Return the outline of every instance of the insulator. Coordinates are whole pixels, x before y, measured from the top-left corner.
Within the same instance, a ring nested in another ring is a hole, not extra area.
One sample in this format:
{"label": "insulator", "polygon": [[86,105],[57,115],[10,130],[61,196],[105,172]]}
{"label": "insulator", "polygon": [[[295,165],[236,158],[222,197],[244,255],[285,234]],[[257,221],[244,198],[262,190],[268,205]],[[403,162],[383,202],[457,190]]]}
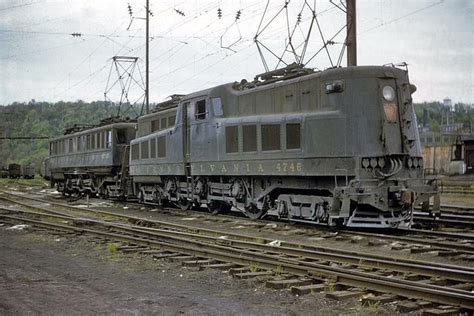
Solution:
{"label": "insulator", "polygon": [[220,19],[222,18],[222,12],[221,8],[218,8],[217,12],[219,20]]}
{"label": "insulator", "polygon": [[239,20],[240,19],[241,11],[242,10],[238,10],[236,14],[235,20]]}
{"label": "insulator", "polygon": [[372,168],[376,168],[377,166],[377,159],[375,158],[371,158],[370,163],[370,165]]}
{"label": "insulator", "polygon": [[423,158],[419,158],[418,162],[419,160],[418,164],[420,168],[423,167]]}
{"label": "insulator", "polygon": [[382,157],[381,156],[378,160],[378,165],[380,168],[384,168],[386,164],[385,159]]}
{"label": "insulator", "polygon": [[413,158],[413,165],[416,169],[418,166],[419,160],[417,158]]}
{"label": "insulator", "polygon": [[177,13],[182,16],[185,16],[185,13],[184,12],[177,9],[174,9],[176,13]]}
{"label": "insulator", "polygon": [[301,13],[299,13],[297,17],[297,23],[300,23],[301,21]]}
{"label": "insulator", "polygon": [[364,168],[368,168],[370,165],[370,160],[368,158],[364,158],[362,161],[362,165]]}

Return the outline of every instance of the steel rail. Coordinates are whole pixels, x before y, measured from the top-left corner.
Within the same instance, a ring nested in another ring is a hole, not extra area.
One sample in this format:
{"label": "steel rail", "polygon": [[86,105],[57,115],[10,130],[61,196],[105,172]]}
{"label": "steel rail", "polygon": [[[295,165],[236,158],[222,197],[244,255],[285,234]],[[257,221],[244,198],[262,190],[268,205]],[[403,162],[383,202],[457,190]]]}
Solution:
{"label": "steel rail", "polygon": [[[456,242],[456,243],[446,241],[442,241],[430,239],[415,238],[408,236],[389,235],[385,234],[364,232],[351,230],[344,230],[344,233],[349,232],[360,236],[373,237],[384,239],[431,246],[436,247],[432,250],[441,250],[450,251],[454,250],[469,254],[474,254],[474,245]],[[177,229],[189,229],[189,226],[182,225],[168,222],[154,220],[106,211],[74,206],[62,203],[51,201],[46,201],[42,199],[9,193],[10,192],[0,191],[12,196],[40,202],[67,208],[83,212],[92,212],[98,214],[106,215],[114,217],[121,217],[125,219],[130,220],[158,225],[174,226]],[[465,240],[474,241],[474,235],[470,234],[464,234],[445,232],[431,231],[415,229],[410,228],[410,229],[399,228],[398,231],[408,234],[424,235],[432,237],[455,238],[461,240]],[[217,234],[231,235],[229,233],[220,231],[215,231],[203,228],[195,228],[200,231],[213,232]],[[16,201],[0,196],[0,197],[8,200],[14,203],[18,203]],[[240,235],[232,234],[236,237]]]}
{"label": "steel rail", "polygon": [[416,273],[420,275],[442,277],[447,279],[465,282],[474,282],[474,268],[451,265],[433,265],[418,261],[411,260],[390,260],[390,258],[375,258],[362,254],[352,255],[307,249],[300,249],[296,247],[282,246],[275,247],[270,245],[247,241],[243,241],[231,239],[222,239],[218,237],[207,236],[188,233],[143,227],[138,229],[134,227],[105,223],[107,226],[116,228],[119,226],[133,233],[146,233],[147,236],[172,238],[178,236],[198,239],[202,241],[237,247],[244,249],[250,249],[267,252],[272,252],[292,256],[302,257],[308,259],[350,264],[362,267],[367,267],[379,269],[389,269],[393,271]]}
{"label": "steel rail", "polygon": [[[200,231],[217,235],[226,235],[253,241],[257,238],[248,236],[204,228],[194,227],[164,221],[154,220],[107,211],[73,206],[67,204],[23,196],[4,192],[13,196],[58,206],[63,207],[82,212],[91,212],[98,214],[124,218],[128,221],[133,221],[151,224],[196,232]],[[354,231],[357,235],[399,241],[424,245],[435,246],[435,250],[458,250],[468,254],[474,254],[474,245],[468,244],[464,244],[457,242],[456,244],[444,241],[440,241],[431,239],[428,240],[403,236],[396,236],[383,234]],[[404,229],[400,228],[399,231],[410,234],[422,234],[430,236],[449,238],[456,238],[462,240],[474,240],[474,235],[443,232],[435,232],[423,230],[411,229]],[[316,247],[309,245],[293,244],[290,242],[284,242],[289,246],[297,246]],[[14,203],[18,203],[16,201],[0,196],[0,198],[7,199]],[[268,239],[264,239],[265,244],[273,240]],[[328,250],[319,246],[317,250]],[[335,251],[335,249],[330,249],[330,251]],[[343,251],[346,255],[348,251]]]}
{"label": "steel rail", "polygon": [[284,245],[277,247],[250,241],[244,241],[233,239],[202,235],[191,233],[144,227],[139,227],[127,224],[105,222],[87,218],[72,218],[55,214],[49,214],[9,209],[0,207],[0,209],[11,212],[24,213],[32,215],[41,215],[64,220],[71,220],[84,222],[88,222],[92,224],[99,224],[111,228],[120,228],[136,234],[143,234],[154,237],[165,237],[169,238],[177,236],[198,239],[205,242],[210,242],[248,249],[269,252],[276,252],[291,256],[297,256],[312,259],[329,261],[333,262],[351,264],[360,267],[369,267],[379,269],[390,269],[394,271],[414,273],[426,276],[442,277],[446,279],[467,282],[474,282],[474,268],[443,264],[429,263],[414,260],[386,258],[381,256],[374,256],[362,253],[343,253],[339,251],[334,252],[326,248],[318,249],[312,249],[298,248],[299,245],[294,244]]}
{"label": "steel rail", "polygon": [[450,214],[445,214],[441,213],[439,217],[434,218],[431,214],[424,212],[414,212],[414,220],[421,221],[429,221],[436,224],[450,224],[448,225],[467,227],[474,228],[474,216],[470,215]]}
{"label": "steel rail", "polygon": [[134,242],[151,246],[156,246],[166,250],[202,257],[212,258],[226,262],[231,262],[245,265],[254,263],[258,263],[261,268],[268,270],[275,270],[279,269],[291,274],[302,276],[329,277],[342,284],[370,289],[371,290],[392,293],[401,296],[427,300],[443,304],[447,304],[474,309],[474,294],[470,292],[447,287],[420,283],[401,279],[395,279],[357,271],[348,271],[342,268],[332,267],[312,262],[307,262],[284,258],[278,256],[260,253],[218,245],[214,245],[188,239],[184,239],[178,245],[168,241],[160,241],[108,232],[99,231],[86,228],[69,226],[16,217],[2,214],[3,218],[26,222],[43,227],[72,231],[76,233],[86,233],[101,237],[106,237],[127,242]]}

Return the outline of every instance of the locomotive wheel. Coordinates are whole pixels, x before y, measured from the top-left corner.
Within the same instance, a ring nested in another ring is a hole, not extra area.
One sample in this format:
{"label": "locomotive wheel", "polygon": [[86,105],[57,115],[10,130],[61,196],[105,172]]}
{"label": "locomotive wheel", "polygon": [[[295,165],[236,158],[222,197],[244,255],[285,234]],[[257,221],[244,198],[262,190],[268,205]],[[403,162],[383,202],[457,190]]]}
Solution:
{"label": "locomotive wheel", "polygon": [[177,205],[180,209],[184,211],[185,210],[189,210],[192,205],[191,201],[185,198],[180,198],[177,203]]}
{"label": "locomotive wheel", "polygon": [[259,219],[263,215],[264,211],[257,208],[257,207],[254,203],[250,203],[245,206],[245,212],[244,212],[246,216],[253,220]]}
{"label": "locomotive wheel", "polygon": [[144,195],[142,191],[140,190],[138,194],[138,202],[140,203],[144,203]]}
{"label": "locomotive wheel", "polygon": [[192,202],[191,209],[194,210],[199,210],[201,206],[201,203],[195,200],[195,201]]}
{"label": "locomotive wheel", "polygon": [[222,201],[212,201],[206,205],[210,213],[214,215],[224,213],[226,213],[231,210],[229,209],[231,208],[230,205]]}

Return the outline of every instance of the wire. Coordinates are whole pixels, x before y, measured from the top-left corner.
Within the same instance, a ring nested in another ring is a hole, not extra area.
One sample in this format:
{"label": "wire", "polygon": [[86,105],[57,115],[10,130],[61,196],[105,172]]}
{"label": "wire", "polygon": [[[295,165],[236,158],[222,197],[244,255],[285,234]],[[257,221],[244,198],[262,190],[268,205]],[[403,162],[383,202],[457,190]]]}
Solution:
{"label": "wire", "polygon": [[[100,47],[104,45],[108,40],[107,38],[106,38],[87,56],[72,70],[61,79],[55,87],[54,87],[49,91],[45,91],[45,93],[49,93],[52,89],[54,91],[57,87],[64,83],[65,79],[67,78],[74,72],[87,60],[98,51]],[[118,30],[118,29],[122,27],[125,23],[122,22],[110,35],[114,35]],[[69,89],[65,89],[63,92],[67,91]]]}
{"label": "wire", "polygon": [[145,36],[140,36],[120,35],[108,35],[104,34],[84,33],[80,33],[76,32],[72,33],[62,32],[58,32],[36,31],[26,31],[16,30],[0,29],[0,32],[7,33],[29,34],[51,35],[68,36],[87,37],[98,37],[119,38],[145,38]]}
{"label": "wire", "polygon": [[32,51],[20,53],[20,54],[5,56],[7,57],[0,57],[0,60],[10,59],[15,58],[21,56],[39,53],[65,47],[70,46],[76,45],[84,43],[84,41],[80,41],[80,42],[75,41],[75,42],[65,44],[46,48]]}
{"label": "wire", "polygon": [[443,3],[444,1],[445,0],[440,0],[440,1],[421,8],[408,13],[402,16],[393,19],[386,22],[381,22],[381,24],[365,30],[364,31],[358,32],[358,35],[364,34],[372,31],[383,26],[397,22],[403,19],[411,16],[423,11],[439,5]]}
{"label": "wire", "polygon": [[4,11],[18,8],[32,5],[40,3],[42,1],[37,1],[33,2],[17,5],[12,6],[8,7],[0,8],[0,11]]}

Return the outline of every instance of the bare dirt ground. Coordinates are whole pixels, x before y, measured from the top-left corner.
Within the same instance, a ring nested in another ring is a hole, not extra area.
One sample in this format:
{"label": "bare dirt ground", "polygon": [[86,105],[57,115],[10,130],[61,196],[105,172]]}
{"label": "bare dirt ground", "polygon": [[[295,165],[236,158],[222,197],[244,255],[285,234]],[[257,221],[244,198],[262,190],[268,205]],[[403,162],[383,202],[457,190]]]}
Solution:
{"label": "bare dirt ground", "polygon": [[38,232],[22,232],[7,230],[4,225],[0,230],[0,315],[7,315],[90,315],[94,314],[133,315],[333,315],[365,315],[376,312],[380,314],[392,314],[382,309],[369,310],[361,306],[358,300],[350,300],[339,302],[325,298],[323,294],[313,294],[300,297],[294,296],[287,291],[265,289],[263,282],[234,280],[226,273],[216,270],[198,271],[194,269],[188,269],[166,261],[154,261],[150,256],[128,255],[108,252],[106,245],[94,244],[82,237],[60,237]]}

